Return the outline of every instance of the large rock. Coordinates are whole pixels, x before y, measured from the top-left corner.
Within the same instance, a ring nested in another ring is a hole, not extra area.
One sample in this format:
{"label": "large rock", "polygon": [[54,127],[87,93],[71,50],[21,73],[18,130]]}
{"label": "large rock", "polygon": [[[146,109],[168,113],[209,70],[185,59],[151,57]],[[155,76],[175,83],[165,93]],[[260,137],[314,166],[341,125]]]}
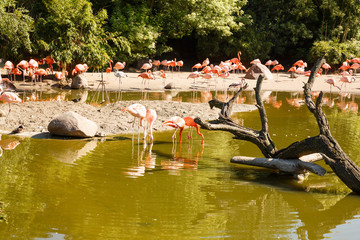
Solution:
{"label": "large rock", "polygon": [[56,135],[62,136],[77,137],[94,137],[97,132],[98,128],[97,124],[94,122],[74,112],[70,111],[58,116],[51,121],[48,126],[48,130],[51,134]]}
{"label": "large rock", "polygon": [[84,74],[79,74],[74,77],[73,77],[71,85],[72,90],[73,89],[84,89],[88,87],[88,82]]}
{"label": "large rock", "polygon": [[245,78],[248,79],[255,79],[257,80],[259,75],[262,74],[266,75],[265,76],[264,80],[273,80],[273,76],[270,70],[264,65],[260,63],[256,63],[251,66],[246,73]]}

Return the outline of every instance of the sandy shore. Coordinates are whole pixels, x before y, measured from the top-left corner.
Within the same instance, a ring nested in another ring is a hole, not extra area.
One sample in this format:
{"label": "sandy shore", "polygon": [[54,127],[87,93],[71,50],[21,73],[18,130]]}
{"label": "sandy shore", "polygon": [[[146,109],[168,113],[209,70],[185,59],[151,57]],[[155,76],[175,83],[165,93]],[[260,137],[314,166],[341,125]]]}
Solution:
{"label": "sandy shore", "polygon": [[[12,104],[12,111],[9,119],[5,123],[5,116],[8,110],[8,104],[1,104],[0,108],[3,112],[3,117],[0,117],[1,131],[4,135],[21,125],[25,128],[23,135],[32,135],[43,132],[47,132],[47,128],[48,124],[54,117],[67,111],[73,111],[97,123],[99,127],[99,131],[107,135],[115,135],[131,132],[131,123],[133,119],[130,115],[120,112],[124,107],[136,102],[140,102],[148,108],[152,108],[156,110],[158,114],[158,118],[154,126],[156,131],[170,129],[161,127],[161,123],[175,115],[183,117],[188,116],[200,116],[203,120],[208,120],[217,118],[219,110],[217,109],[210,110],[208,103],[191,103],[156,101],[123,101],[109,104],[105,106],[94,106],[84,103],[68,101],[26,101],[22,104]],[[172,83],[175,89],[171,91],[189,91],[196,90],[200,91],[213,90],[225,90],[230,83],[240,81],[244,76],[244,74],[232,74],[225,80],[221,78],[208,80],[200,78],[195,80],[193,79],[187,79],[189,72],[170,72],[165,81],[157,75],[155,80],[151,80],[142,85],[142,79],[138,77],[139,73],[126,73],[127,77],[122,79],[121,87],[118,80],[113,73],[100,75],[102,73],[85,73],[90,89],[95,90],[100,86],[99,84],[102,77],[105,82],[106,90],[111,91],[117,91],[120,86],[125,95],[129,91],[135,92],[143,91],[145,86],[145,91],[164,91],[164,85]],[[262,87],[263,90],[276,91],[287,91],[298,92],[303,91],[303,86],[309,77],[299,76],[295,79],[289,77],[290,75],[286,73],[275,74],[273,80],[265,80]],[[34,86],[28,82],[17,81],[15,84],[20,90],[41,89],[45,91],[53,89],[58,82],[46,78],[42,84],[38,83]],[[329,85],[325,83],[325,79],[330,78],[339,79],[341,76],[329,75],[324,75],[317,78],[312,91],[330,91]],[[346,86],[346,91],[355,94],[360,94],[360,77],[356,77],[356,81]],[[237,105],[235,111],[252,111],[256,107],[249,105]],[[249,86],[248,91],[250,91],[255,87],[256,81],[247,79]],[[339,89],[333,87],[332,92],[339,92]]]}
{"label": "sandy shore", "polygon": [[[195,80],[187,77],[189,76],[190,72],[169,72],[167,79],[164,80],[155,72],[156,79],[145,82],[145,89],[152,91],[163,91],[165,84],[172,83],[177,91],[200,90],[225,90],[229,84],[239,81],[246,75],[244,74],[230,74],[230,77],[226,79],[218,78],[207,80],[208,79],[199,78]],[[304,83],[308,81],[308,77],[303,75],[297,75],[297,78],[290,78],[290,74],[285,72],[281,72],[278,74],[273,72],[274,80],[264,80],[262,87],[263,90],[276,91],[303,91]],[[122,80],[121,89],[124,91],[143,91],[142,78],[138,77],[139,73],[126,73],[127,77]],[[340,75],[322,75],[316,79],[312,91],[319,91],[330,92],[330,85],[324,81],[327,79],[332,78],[336,80],[341,79]],[[107,74],[103,74],[103,78],[106,84],[106,89],[115,91],[119,89],[119,80],[115,77],[113,73]],[[100,73],[85,73],[91,87],[95,89],[99,86],[99,83],[102,78]],[[360,73],[359,76],[355,76],[356,81],[346,86],[346,92],[360,94]],[[248,90],[252,90],[256,84],[256,80],[246,79],[249,85]],[[340,92],[340,90],[332,86],[331,92]],[[344,85],[342,91],[345,91],[345,85]],[[340,86],[341,82],[337,84]]]}

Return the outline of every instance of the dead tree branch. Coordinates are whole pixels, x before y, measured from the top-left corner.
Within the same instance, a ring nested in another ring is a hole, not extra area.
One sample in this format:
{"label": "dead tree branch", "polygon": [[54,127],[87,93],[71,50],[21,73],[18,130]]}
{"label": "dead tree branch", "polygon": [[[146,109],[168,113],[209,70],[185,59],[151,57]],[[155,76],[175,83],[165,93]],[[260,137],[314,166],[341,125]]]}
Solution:
{"label": "dead tree branch", "polygon": [[236,139],[246,140],[256,144],[266,158],[246,158],[237,156],[232,158],[232,162],[271,168],[275,168],[285,172],[296,173],[308,170],[322,176],[326,172],[323,168],[313,163],[302,160],[302,156],[315,153],[320,153],[327,163],[344,183],[352,190],[357,193],[360,193],[360,169],[346,154],[341,148],[337,141],[331,134],[328,122],[326,117],[322,110],[321,103],[322,103],[323,93],[321,92],[315,104],[312,98],[311,89],[314,83],[316,74],[325,60],[320,58],[313,67],[308,81],[304,86],[305,102],[309,110],[314,115],[320,131],[319,135],[295,142],[283,149],[277,150],[269,134],[269,128],[266,114],[260,94],[261,86],[264,76],[260,75],[257,81],[257,85],[254,89],[256,94],[256,105],[259,111],[262,128],[261,130],[255,130],[238,125],[231,120],[231,113],[232,105],[235,99],[241,92],[242,88],[238,91],[232,99],[227,103],[214,99],[209,102],[211,108],[216,107],[220,108],[221,112],[217,120],[209,122],[203,122],[200,118],[196,118],[195,122],[205,129],[226,131],[232,133]]}

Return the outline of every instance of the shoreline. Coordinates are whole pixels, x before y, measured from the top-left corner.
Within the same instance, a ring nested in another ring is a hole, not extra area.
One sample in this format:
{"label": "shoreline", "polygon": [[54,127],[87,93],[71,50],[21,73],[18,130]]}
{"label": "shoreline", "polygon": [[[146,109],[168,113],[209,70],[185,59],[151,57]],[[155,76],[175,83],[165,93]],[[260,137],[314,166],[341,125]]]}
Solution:
{"label": "shoreline", "polygon": [[[133,119],[129,114],[122,113],[121,109],[133,103],[140,103],[144,104],[146,108],[152,108],[156,110],[158,114],[158,118],[154,125],[154,131],[170,130],[167,128],[161,128],[161,123],[173,116],[198,116],[205,120],[210,120],[218,118],[219,109],[210,109],[208,103],[193,103],[173,101],[157,100],[138,100],[134,101],[120,101],[108,104],[105,106],[95,106],[81,102],[75,103],[72,101],[26,101],[20,104],[11,104],[12,112],[7,122],[5,122],[6,115],[8,111],[8,104],[0,104],[0,108],[3,112],[0,118],[1,128],[0,133],[7,134],[21,125],[24,127],[24,132],[16,135],[19,136],[47,138],[46,134],[48,124],[52,119],[58,115],[69,111],[73,111],[97,123],[99,132],[103,133],[107,136],[126,134],[131,133],[131,123]],[[169,77],[166,79],[165,84],[171,82],[175,85],[175,89],[167,90],[176,92],[185,91],[226,91],[229,84],[239,81],[243,78],[245,74],[236,74],[232,73],[229,78],[224,80],[221,77],[216,80],[210,80],[210,85],[208,80],[200,78],[195,80],[186,78],[191,72],[169,73]],[[305,76],[300,76],[295,79],[289,78],[290,74],[283,73],[275,74],[273,80],[263,80],[262,91],[302,92],[304,83],[309,78]],[[155,80],[151,80],[145,90],[143,90],[142,79],[137,77],[140,73],[126,73],[127,77],[122,80],[121,88],[123,95],[127,92],[165,92],[163,80],[157,75]],[[36,83],[35,86],[28,82],[16,81],[15,86],[21,91],[29,91],[38,90],[56,92],[62,90],[53,87],[54,83],[58,85],[59,81],[45,79],[42,83]],[[323,75],[315,80],[314,86],[312,90],[315,92],[320,91],[329,92],[330,88],[324,79],[331,78],[340,78],[340,76],[330,75]],[[118,91],[119,87],[119,82],[112,72],[109,74],[103,73],[103,78],[105,82],[107,91]],[[101,77],[101,73],[84,73],[90,86],[85,90],[95,91],[99,85]],[[354,82],[346,85],[346,93],[360,94],[360,74]],[[233,112],[252,111],[257,108],[253,105],[236,104],[236,108]],[[245,91],[252,91],[256,84],[256,80],[252,80],[246,79],[249,86]],[[340,93],[339,89],[332,87],[332,93]]]}

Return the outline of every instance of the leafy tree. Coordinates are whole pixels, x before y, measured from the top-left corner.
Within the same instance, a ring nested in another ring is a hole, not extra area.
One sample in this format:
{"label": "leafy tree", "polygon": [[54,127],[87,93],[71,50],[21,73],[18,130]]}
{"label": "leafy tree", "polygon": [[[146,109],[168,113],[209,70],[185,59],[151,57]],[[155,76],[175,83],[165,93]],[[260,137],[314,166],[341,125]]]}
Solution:
{"label": "leafy tree", "polygon": [[17,2],[14,0],[2,0],[0,3],[0,49],[2,57],[7,58],[13,58],[18,59],[24,54],[32,51],[32,48],[30,38],[30,34],[33,30],[33,19],[28,15],[28,11],[26,9],[16,6]]}
{"label": "leafy tree", "polygon": [[69,71],[75,64],[82,63],[87,63],[89,67],[96,68],[105,65],[114,53],[110,45],[110,40],[116,47],[122,39],[114,34],[106,32],[103,27],[107,18],[107,14],[106,10],[99,11],[95,16],[91,7],[91,3],[85,0],[43,0],[49,15],[45,18],[40,18],[37,22],[37,34],[40,38],[37,43],[44,51],[49,51],[54,58],[64,64]]}
{"label": "leafy tree", "polygon": [[351,59],[355,57],[360,56],[360,41],[358,40],[353,40],[345,42],[340,43],[335,41],[329,40],[327,41],[315,41],[313,47],[312,47],[310,52],[311,58],[311,60],[314,60],[325,55],[326,59],[329,64],[340,64],[346,60],[347,59]]}
{"label": "leafy tree", "polygon": [[114,10],[110,20],[111,24],[111,28],[113,32],[117,32],[128,41],[129,47],[129,53],[122,51],[118,51],[117,57],[122,60],[130,61],[155,55],[157,40],[159,36],[159,28],[151,22],[150,13],[150,5],[148,5],[146,1],[133,1],[131,4],[121,0],[116,0]]}
{"label": "leafy tree", "polygon": [[249,1],[244,8],[245,13],[250,15],[252,20],[251,24],[246,25],[247,28],[241,38],[246,47],[256,49],[256,51],[249,52],[252,58],[257,57],[264,58],[275,57],[279,57],[283,56],[287,58],[290,56],[302,57],[306,54],[307,50],[311,45],[316,36],[318,17],[318,9],[312,0],[299,1],[295,0],[276,0],[272,1],[260,0]]}
{"label": "leafy tree", "polygon": [[324,0],[320,6],[322,13],[321,36],[321,40],[333,40],[337,42],[342,43],[346,42],[351,39],[360,39],[360,5],[358,0]]}

